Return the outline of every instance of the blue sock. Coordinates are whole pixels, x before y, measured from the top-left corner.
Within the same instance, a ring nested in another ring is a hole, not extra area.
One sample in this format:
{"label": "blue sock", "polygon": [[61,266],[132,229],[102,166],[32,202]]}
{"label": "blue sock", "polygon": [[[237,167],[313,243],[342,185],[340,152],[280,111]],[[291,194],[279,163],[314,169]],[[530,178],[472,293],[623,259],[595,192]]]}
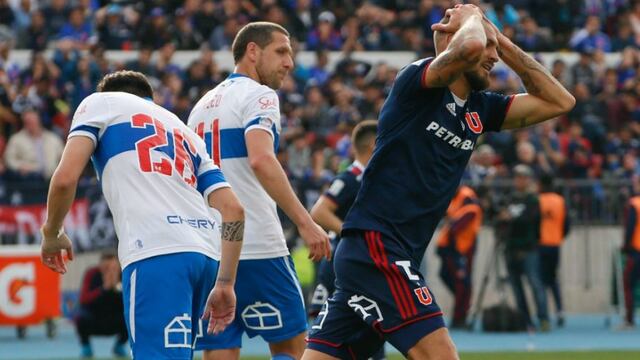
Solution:
{"label": "blue sock", "polygon": [[272,356],[271,360],[296,360],[294,357],[288,354],[284,353],[280,353]]}

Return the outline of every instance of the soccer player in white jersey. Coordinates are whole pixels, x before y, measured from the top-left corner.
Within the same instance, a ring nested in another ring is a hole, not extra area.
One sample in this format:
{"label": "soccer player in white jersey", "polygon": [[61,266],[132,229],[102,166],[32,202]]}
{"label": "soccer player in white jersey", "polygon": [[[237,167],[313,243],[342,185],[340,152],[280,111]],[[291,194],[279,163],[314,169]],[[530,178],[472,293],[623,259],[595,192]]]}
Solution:
{"label": "soccer player in white jersey", "polygon": [[[152,102],[152,88],[143,74],[130,71],[120,71],[106,76],[98,86],[98,92],[84,99],[75,113],[68,140],[61,161],[52,178],[49,191],[46,222],[41,229],[43,239],[41,253],[43,263],[57,272],[65,274],[64,252],[72,260],[73,255],[71,242],[62,229],[63,220],[74,198],[79,177],[91,157],[112,214],[119,241],[118,254],[123,271],[123,296],[126,320],[133,357],[137,359],[192,359],[193,344],[202,336],[200,316],[210,320],[208,331],[215,333],[222,331],[233,319],[235,312],[234,286],[238,259],[241,250],[244,224],[244,210],[218,167],[214,165],[206,151],[204,142],[173,114]],[[211,215],[209,205],[218,211],[215,217]],[[222,240],[221,253],[216,243]]]}
{"label": "soccer player in white jersey", "polygon": [[247,25],[238,32],[232,46],[236,69],[228,78],[204,96],[195,106],[190,115],[188,125],[203,137],[214,162],[220,166],[245,208],[246,220],[244,243],[238,268],[236,320],[220,335],[206,337],[197,344],[199,349],[205,349],[204,359],[238,359],[243,331],[251,337],[259,335],[269,343],[272,359],[287,360],[300,358],[304,350],[307,325],[303,297],[276,210],[276,204],[292,219],[310,250],[312,260],[320,260],[323,256],[330,257],[330,247],[327,234],[314,222],[291,188],[286,175],[276,157],[280,127],[280,113],[278,96],[275,91],[293,66],[292,52],[288,32],[278,24],[263,22],[255,22]]}

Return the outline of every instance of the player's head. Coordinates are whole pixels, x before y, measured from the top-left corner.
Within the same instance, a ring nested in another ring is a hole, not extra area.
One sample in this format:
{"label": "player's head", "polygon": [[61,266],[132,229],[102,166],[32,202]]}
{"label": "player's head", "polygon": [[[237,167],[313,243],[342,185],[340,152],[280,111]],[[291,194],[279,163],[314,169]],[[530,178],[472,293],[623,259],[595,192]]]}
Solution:
{"label": "player's head", "polygon": [[368,162],[375,146],[375,142],[377,134],[377,121],[373,120],[365,120],[356,125],[352,133],[352,142],[355,153],[358,160]]}
{"label": "player's head", "polygon": [[293,68],[293,60],[292,56],[293,52],[290,42],[288,31],[281,26],[277,24],[269,22],[254,22],[246,25],[240,29],[235,38],[232,45],[232,51],[235,64],[247,68],[254,69],[259,82],[273,89],[278,89],[281,85],[288,72]]}
{"label": "player's head", "polygon": [[99,92],[125,92],[145,98],[153,98],[153,89],[145,75],[139,72],[124,70],[105,75],[98,85],[96,90]]}
{"label": "player's head", "polygon": [[[494,65],[499,59],[497,45],[497,34],[493,27],[488,24],[485,19],[483,22],[485,32],[487,39],[487,44],[480,60],[471,70],[464,72],[464,77],[473,90],[485,90],[489,85],[489,74]],[[434,44],[437,55],[446,50],[454,34],[434,31]],[[450,20],[447,16],[440,21],[445,24]]]}
{"label": "player's head", "polygon": [[513,173],[514,175],[514,186],[516,191],[520,192],[524,192],[528,190],[531,184],[531,180],[534,175],[533,170],[528,166],[523,164],[519,164],[514,167]]}

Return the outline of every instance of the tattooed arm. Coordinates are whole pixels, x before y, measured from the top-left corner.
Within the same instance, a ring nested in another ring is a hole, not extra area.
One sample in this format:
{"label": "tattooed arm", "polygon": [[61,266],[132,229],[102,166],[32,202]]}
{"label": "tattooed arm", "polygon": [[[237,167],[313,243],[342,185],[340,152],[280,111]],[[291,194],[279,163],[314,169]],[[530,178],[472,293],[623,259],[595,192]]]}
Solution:
{"label": "tattooed arm", "polygon": [[221,231],[222,235],[221,257],[216,286],[221,285],[230,285],[232,288],[235,282],[237,266],[243,242],[244,228],[244,210],[236,196],[230,188],[221,188],[209,194],[208,199],[209,205],[219,211],[222,216],[222,227]]}
{"label": "tattooed arm", "polygon": [[482,13],[478,8],[472,5],[466,5],[447,10],[446,15],[441,23],[432,25],[432,29],[436,31],[435,41],[438,48],[446,35],[452,37],[445,50],[436,56],[427,69],[424,78],[424,83],[431,87],[445,87],[452,83],[464,72],[476,65],[480,60],[487,43],[487,39],[482,21]]}
{"label": "tattooed arm", "polygon": [[516,95],[509,109],[502,127],[504,129],[520,128],[536,124],[568,112],[575,106],[575,99],[563,85],[551,75],[547,69],[513,43],[505,36],[498,32],[499,57],[512,69],[519,75],[528,93]]}

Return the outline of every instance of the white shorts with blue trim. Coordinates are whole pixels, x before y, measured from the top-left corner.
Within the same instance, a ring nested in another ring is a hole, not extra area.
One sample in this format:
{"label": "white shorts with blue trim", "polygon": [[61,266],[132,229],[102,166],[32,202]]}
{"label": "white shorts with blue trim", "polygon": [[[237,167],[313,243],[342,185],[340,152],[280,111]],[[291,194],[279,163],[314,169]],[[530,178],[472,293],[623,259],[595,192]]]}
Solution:
{"label": "white shorts with blue trim", "polygon": [[123,293],[125,316],[133,358],[137,360],[176,359],[192,359],[194,341],[203,334],[201,318],[208,295],[214,285],[218,269],[218,262],[202,254],[193,252],[183,252],[152,257],[131,263],[123,271]]}
{"label": "white shorts with blue trim", "polygon": [[216,336],[208,335],[198,339],[195,346],[197,350],[208,350],[240,348],[242,336],[245,331],[249,337],[261,336],[267,343],[276,343],[290,339],[308,330],[303,296],[291,257],[286,256],[270,259],[240,260],[235,288],[237,300],[237,308],[235,320],[224,332]]}

